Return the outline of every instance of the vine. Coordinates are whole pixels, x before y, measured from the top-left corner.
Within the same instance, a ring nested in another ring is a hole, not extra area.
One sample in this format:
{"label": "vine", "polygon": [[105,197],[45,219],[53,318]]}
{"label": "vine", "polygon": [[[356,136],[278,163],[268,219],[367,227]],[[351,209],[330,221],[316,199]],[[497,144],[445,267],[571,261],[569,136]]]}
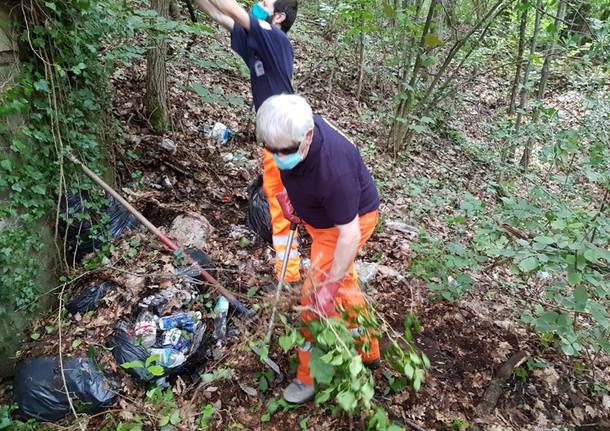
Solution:
{"label": "vine", "polygon": [[[8,195],[0,204],[0,219],[6,223],[0,233],[0,301],[12,308],[36,308],[38,291],[37,280],[42,270],[38,253],[42,251],[43,230],[40,226],[48,223],[48,216],[56,209],[54,228],[57,234],[61,201],[70,193],[82,192],[91,188],[90,183],[80,180],[78,175],[72,175],[74,168],[64,162],[64,155],[69,149],[99,172],[104,172],[104,157],[109,140],[116,137],[119,128],[110,116],[110,92],[107,84],[112,65],[100,56],[104,37],[111,33],[111,19],[104,12],[104,5],[85,0],[21,2],[20,17],[13,16],[23,24],[15,29],[19,35],[20,71],[14,84],[0,95],[0,144],[4,155],[0,163],[0,190],[8,190]],[[0,315],[8,310],[0,308]],[[59,240],[58,251],[62,251]]]}

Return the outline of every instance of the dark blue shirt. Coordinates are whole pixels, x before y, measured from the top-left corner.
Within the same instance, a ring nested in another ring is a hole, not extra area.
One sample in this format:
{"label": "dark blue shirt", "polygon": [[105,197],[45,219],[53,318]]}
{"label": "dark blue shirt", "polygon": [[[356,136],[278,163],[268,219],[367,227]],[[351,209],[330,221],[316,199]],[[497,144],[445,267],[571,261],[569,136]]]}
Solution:
{"label": "dark blue shirt", "polygon": [[265,21],[260,21],[250,14],[250,30],[246,31],[243,27],[235,22],[231,35],[231,48],[240,55],[247,65],[250,71],[251,87],[255,109],[257,110],[268,97],[284,93],[293,94],[292,80],[294,55],[291,43],[284,32]]}
{"label": "dark blue shirt", "polygon": [[314,132],[312,142],[307,157],[292,170],[281,170],[281,178],[297,215],[315,228],[327,228],[348,223],[358,215],[362,215],[379,208],[379,198],[376,186],[360,155],[359,150],[340,133],[319,116],[314,116]]}

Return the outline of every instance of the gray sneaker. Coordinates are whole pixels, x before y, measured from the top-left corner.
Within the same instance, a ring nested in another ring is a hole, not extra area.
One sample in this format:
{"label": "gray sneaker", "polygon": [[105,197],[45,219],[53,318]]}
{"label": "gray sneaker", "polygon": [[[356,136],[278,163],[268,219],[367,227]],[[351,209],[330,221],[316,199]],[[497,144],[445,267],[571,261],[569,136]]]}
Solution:
{"label": "gray sneaker", "polygon": [[307,402],[313,398],[315,393],[315,389],[314,385],[303,384],[299,379],[295,379],[283,390],[283,397],[286,402],[297,404]]}

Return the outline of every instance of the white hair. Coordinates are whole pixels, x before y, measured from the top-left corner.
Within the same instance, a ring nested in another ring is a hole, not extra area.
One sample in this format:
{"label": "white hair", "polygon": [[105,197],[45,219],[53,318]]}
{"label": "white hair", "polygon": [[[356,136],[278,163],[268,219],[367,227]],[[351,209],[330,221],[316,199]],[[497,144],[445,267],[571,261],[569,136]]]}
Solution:
{"label": "white hair", "polygon": [[308,131],[314,127],[312,109],[303,97],[296,95],[281,94],[270,97],[260,106],[257,112],[256,119],[256,135],[258,141],[275,148],[288,148],[303,141]]}

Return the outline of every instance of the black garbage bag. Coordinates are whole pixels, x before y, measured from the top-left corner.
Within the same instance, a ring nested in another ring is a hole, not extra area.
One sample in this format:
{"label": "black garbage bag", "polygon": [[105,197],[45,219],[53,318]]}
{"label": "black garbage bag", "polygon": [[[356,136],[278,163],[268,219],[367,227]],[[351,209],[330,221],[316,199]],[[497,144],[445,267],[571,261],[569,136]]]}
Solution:
{"label": "black garbage bag", "polygon": [[[17,365],[14,388],[14,397],[20,409],[27,417],[42,421],[57,421],[70,412],[70,407],[63,382],[58,357],[43,356],[27,359]],[[118,393],[118,386],[116,382],[98,370],[95,361],[89,358],[66,358],[63,362],[66,384],[72,400],[79,412],[95,413],[114,404]]]}
{"label": "black garbage bag", "polygon": [[[116,239],[139,224],[137,219],[110,195],[102,204],[102,208],[99,208],[99,204],[89,193],[81,193],[68,196],[67,201],[62,199],[61,212],[59,227],[60,238],[66,238],[67,246],[66,254],[69,260],[74,259],[79,262],[88,254],[99,249],[104,243],[104,239],[109,235],[112,239]],[[93,227],[101,226],[101,230],[97,230]]]}
{"label": "black garbage bag", "polygon": [[[142,346],[136,344],[136,340],[127,333],[124,324],[118,324],[109,339],[107,344],[109,348],[112,348],[112,353],[118,365],[134,361],[140,361],[143,363],[150,357],[150,353]],[[146,367],[136,367],[125,370],[130,374],[140,380],[146,382],[150,382],[158,378],[150,373]]]}
{"label": "black garbage bag", "polygon": [[[166,378],[171,378],[179,374],[185,373],[196,368],[208,359],[209,353],[209,343],[210,337],[205,325],[201,325],[195,332],[193,336],[191,349],[186,358],[185,362],[179,366],[170,368],[164,367],[164,372],[162,376],[155,376],[149,372],[146,367],[132,367],[125,369],[128,373],[137,379],[145,383],[152,382],[162,386],[166,385]],[[127,331],[128,323],[124,322],[120,322],[115,328],[113,333],[107,343],[107,347],[112,348],[112,353],[118,365],[121,366],[126,363],[135,361],[139,361],[144,364],[151,354],[147,349],[141,346],[137,345],[135,338],[131,337]]]}
{"label": "black garbage bag", "polygon": [[245,225],[256,233],[261,239],[269,244],[272,244],[272,222],[267,199],[262,190],[263,180],[260,174],[253,183],[248,187],[249,199],[249,203],[245,219]]}
{"label": "black garbage bag", "polygon": [[84,289],[79,295],[66,305],[66,309],[72,314],[83,313],[97,309],[100,301],[110,289],[111,289],[117,286],[108,282],[103,282],[101,283]]}

